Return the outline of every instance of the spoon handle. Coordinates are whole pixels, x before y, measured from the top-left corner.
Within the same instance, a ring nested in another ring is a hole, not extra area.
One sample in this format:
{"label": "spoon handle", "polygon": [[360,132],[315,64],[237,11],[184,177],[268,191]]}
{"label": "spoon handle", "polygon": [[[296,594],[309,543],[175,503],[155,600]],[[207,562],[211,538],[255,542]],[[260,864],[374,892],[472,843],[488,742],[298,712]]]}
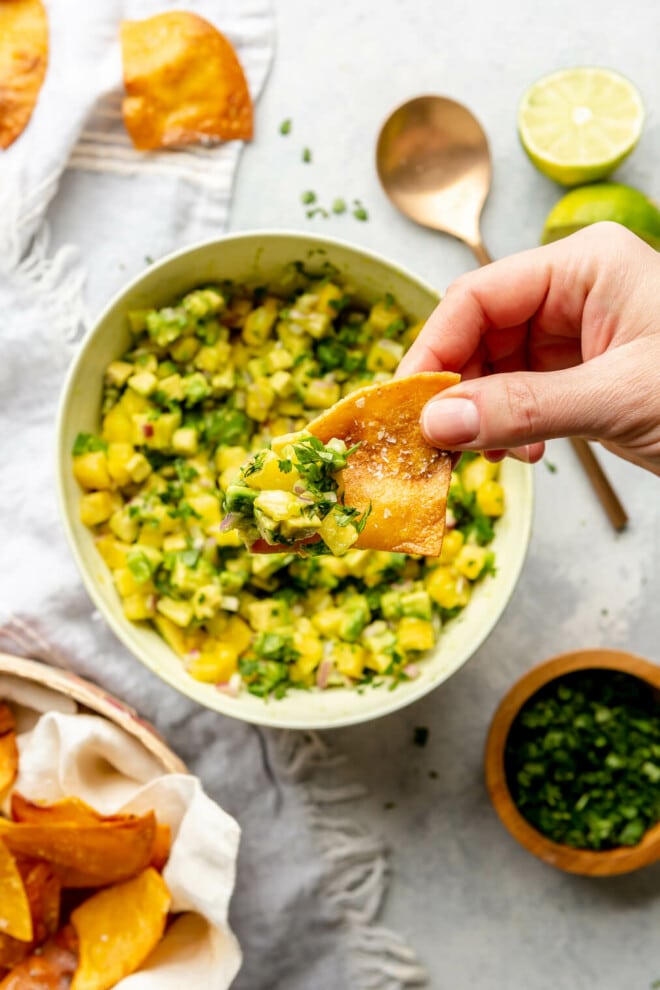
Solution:
{"label": "spoon handle", "polygon": [[[596,458],[588,442],[581,438],[572,437],[571,443],[590,482],[595,493],[604,509],[613,528],[619,533],[625,528],[628,521],[628,517],[622,504],[600,464]],[[481,266],[489,264],[493,261],[479,236],[473,241],[467,242]],[[660,856],[660,842],[659,844],[659,858]]]}

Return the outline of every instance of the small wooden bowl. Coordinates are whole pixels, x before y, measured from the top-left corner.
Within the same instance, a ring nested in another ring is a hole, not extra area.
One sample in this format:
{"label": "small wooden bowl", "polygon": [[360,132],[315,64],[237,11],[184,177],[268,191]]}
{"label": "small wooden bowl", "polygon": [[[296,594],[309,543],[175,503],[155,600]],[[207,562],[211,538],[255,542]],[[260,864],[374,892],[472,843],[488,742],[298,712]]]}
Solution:
{"label": "small wooden bowl", "polygon": [[571,873],[603,877],[631,872],[660,859],[660,822],[651,827],[637,845],[613,848],[605,851],[584,850],[553,842],[533,827],[520,813],[509,790],[505,766],[505,749],[510,730],[522,706],[545,685],[561,676],[584,669],[613,669],[636,677],[660,691],[660,666],[629,653],[606,649],[589,649],[559,655],[533,668],[516,682],[500,703],[491,723],[485,747],[485,769],[486,783],[494,808],[510,834],[530,852],[548,864]]}
{"label": "small wooden bowl", "polygon": [[154,757],[167,773],[187,773],[187,769],[182,761],[166,744],[153,727],[130,707],[91,682],[85,680],[70,672],[53,668],[42,662],[23,658],[10,654],[0,652],[0,675],[7,675],[48,688],[73,700],[85,711],[99,714],[118,725],[129,735],[139,740],[146,750]]}

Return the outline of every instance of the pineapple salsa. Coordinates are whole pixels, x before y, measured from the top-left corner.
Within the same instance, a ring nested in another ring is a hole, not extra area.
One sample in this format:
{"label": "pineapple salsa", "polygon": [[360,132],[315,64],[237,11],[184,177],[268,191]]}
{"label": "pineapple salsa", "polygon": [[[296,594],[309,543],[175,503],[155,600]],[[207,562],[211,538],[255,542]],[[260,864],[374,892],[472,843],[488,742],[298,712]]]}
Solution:
{"label": "pineapple salsa", "polygon": [[[446,535],[439,558],[423,558],[388,552],[350,549],[342,555],[250,554],[222,510],[235,508],[242,464],[283,435],[302,430],[321,411],[360,386],[389,379],[417,331],[389,294],[369,307],[332,270],[315,277],[299,263],[287,267],[269,289],[224,283],[194,290],[167,308],[129,313],[132,342],[128,351],[105,370],[99,434],[79,433],[73,449],[73,472],[82,489],[80,519],[93,531],[97,548],[112,573],[127,619],[151,623],[179,656],[190,676],[216,685],[231,696],[245,689],[260,697],[281,697],[291,688],[319,689],[387,682],[390,686],[418,674],[417,660],[438,641],[442,625],[466,607],[474,584],[493,570],[493,521],[504,512],[504,493],[497,479],[499,467],[478,455],[464,455],[453,473],[449,492]],[[360,524],[356,519],[339,518],[327,545],[343,552],[340,530]],[[337,463],[351,453],[334,449]]]}

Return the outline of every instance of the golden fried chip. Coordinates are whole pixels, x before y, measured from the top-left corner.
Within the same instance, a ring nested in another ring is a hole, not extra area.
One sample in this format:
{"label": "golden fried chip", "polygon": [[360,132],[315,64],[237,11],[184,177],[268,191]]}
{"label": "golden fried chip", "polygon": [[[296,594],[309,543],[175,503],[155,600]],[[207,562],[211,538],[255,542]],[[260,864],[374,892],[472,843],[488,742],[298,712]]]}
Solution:
{"label": "golden fried chip", "polygon": [[4,842],[0,841],[0,932],[19,940],[29,943],[33,937],[33,927],[29,899],[16,861],[9,848]]}
{"label": "golden fried chip", "polygon": [[33,112],[48,64],[48,27],[46,11],[41,0],[1,0],[0,5],[0,147],[8,148],[24,130]]}
{"label": "golden fried chip", "polygon": [[152,811],[142,816],[124,816],[108,821],[82,823],[63,821],[45,823],[17,822],[0,819],[0,837],[14,854],[41,859],[52,865],[64,888],[102,886],[122,881],[134,876],[148,866],[153,852],[156,834],[156,819]]}
{"label": "golden fried chip", "polygon": [[79,962],[71,986],[71,990],[107,990],[128,975],[136,971],[159,942],[163,934],[171,900],[169,892],[161,876],[153,868],[148,868],[133,879],[93,895],[72,912],[71,920],[78,937]]}
{"label": "golden fried chip", "polygon": [[32,921],[33,935],[30,942],[21,941],[6,934],[0,934],[0,967],[11,968],[27,956],[39,944],[56,932],[59,924],[61,887],[52,867],[44,862],[29,860],[18,860],[17,864],[28,899]]}
{"label": "golden fried chip", "polygon": [[123,21],[120,30],[126,96],[123,103],[124,122],[135,147],[144,150],[223,140],[251,139],[253,131],[253,108],[246,80],[241,65],[231,44],[213,25],[199,16],[188,12],[172,11],[138,21]]}
{"label": "golden fried chip", "polygon": [[447,496],[451,473],[451,455],[429,445],[422,435],[419,422],[423,406],[437,393],[459,382],[460,376],[447,372],[424,373],[362,388],[345,397],[309,424],[307,429],[325,443],[334,437],[345,441],[347,445],[360,444],[341,474],[345,504],[364,512],[372,508],[366,524],[356,543],[355,547],[436,556],[440,553],[444,531]]}
{"label": "golden fried chip", "polygon": [[77,939],[72,926],[68,925],[37,949],[34,954],[28,956],[11,970],[0,983],[0,990],[64,990],[70,986],[71,977],[77,965]]}
{"label": "golden fried chip", "polygon": [[0,736],[0,801],[15,782],[18,770],[18,751],[15,734],[12,730]]}

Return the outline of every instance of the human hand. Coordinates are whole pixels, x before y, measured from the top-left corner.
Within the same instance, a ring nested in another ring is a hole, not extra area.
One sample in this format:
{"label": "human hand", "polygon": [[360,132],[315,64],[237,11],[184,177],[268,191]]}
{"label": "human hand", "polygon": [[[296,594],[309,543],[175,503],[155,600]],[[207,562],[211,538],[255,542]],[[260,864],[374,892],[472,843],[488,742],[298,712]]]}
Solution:
{"label": "human hand", "polygon": [[517,254],[460,277],[452,284],[397,370],[397,376],[437,370],[459,371],[464,380],[427,403],[421,417],[422,430],[430,444],[456,450],[483,450],[495,461],[508,452],[532,463],[542,458],[545,440],[565,435],[596,439],[613,452],[660,475],[660,254],[617,223],[598,223],[553,244]]}

